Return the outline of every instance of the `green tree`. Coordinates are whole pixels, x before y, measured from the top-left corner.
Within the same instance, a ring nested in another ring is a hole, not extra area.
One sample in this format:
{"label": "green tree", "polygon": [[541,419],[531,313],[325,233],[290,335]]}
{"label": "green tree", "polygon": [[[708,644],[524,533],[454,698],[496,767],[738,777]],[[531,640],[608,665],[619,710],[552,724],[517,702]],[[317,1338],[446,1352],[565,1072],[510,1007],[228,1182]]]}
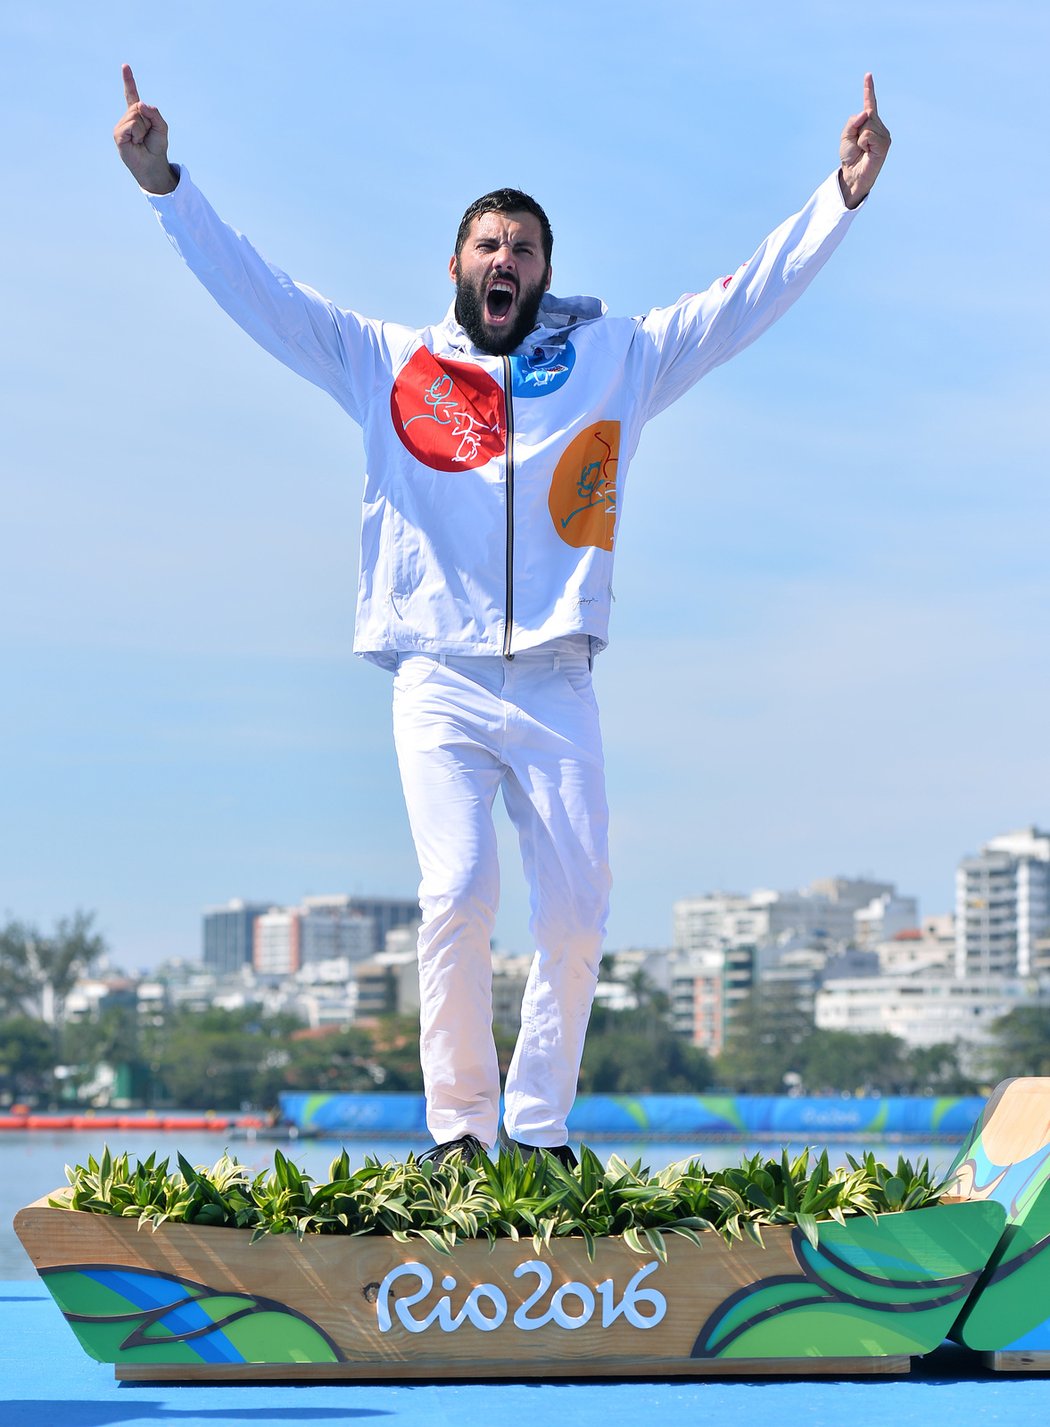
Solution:
{"label": "green tree", "polygon": [[579,1083],[580,1092],[629,1095],[696,1093],[712,1085],[715,1071],[707,1054],[673,1031],[669,1023],[669,999],[643,974],[635,974],[630,983],[636,1004],[634,1008],[614,1011],[598,1003],[593,1010],[584,1050]]}
{"label": "green tree", "polygon": [[60,919],[49,936],[31,924],[13,920],[0,927],[0,1007],[8,1012],[32,1013],[58,1027],[63,1024],[66,999],[75,984],[106,952],[106,943],[93,929],[93,914],[77,911],[71,917]]}
{"label": "green tree", "polygon": [[962,1048],[959,1042],[951,1043],[939,1043],[929,1046],[910,1048],[908,1060],[912,1081],[909,1093],[924,1095],[955,1096],[977,1094],[981,1088],[978,1080],[962,1067]]}
{"label": "green tree", "polygon": [[1016,1007],[992,1023],[992,1041],[985,1055],[990,1080],[994,1083],[1004,1079],[1025,1076],[1050,1077],[1050,1006],[1028,1005]]}
{"label": "green tree", "polygon": [[149,1070],[165,1087],[171,1102],[189,1108],[236,1108],[244,1104],[264,1110],[275,1106],[291,1057],[289,1038],[302,1022],[286,1014],[265,1017],[257,1006],[232,1010],[213,1007],[197,1013],[184,1008],[173,1012],[156,1032],[149,1050]]}
{"label": "green tree", "polygon": [[63,1062],[72,1069],[72,1081],[78,1092],[85,1083],[91,1080],[99,1066],[144,1068],[143,1036],[137,1005],[130,1003],[103,1005],[97,1016],[66,1022],[61,1034],[61,1051]]}
{"label": "green tree", "polygon": [[797,1069],[806,1092],[813,1094],[843,1093],[892,1095],[910,1093],[913,1081],[906,1043],[892,1034],[881,1032],[862,1033],[814,1028],[799,1046]]}
{"label": "green tree", "polygon": [[319,1034],[301,1029],[293,1033],[288,1042],[289,1061],[283,1072],[283,1088],[332,1093],[367,1093],[382,1088],[383,1072],[376,1058],[373,1032],[361,1026],[355,1025],[341,1028],[330,1028]]}
{"label": "green tree", "polygon": [[0,1095],[6,1103],[25,1101],[35,1102],[50,1099],[53,1087],[54,1050],[52,1038],[47,1028],[40,1022],[24,1016],[16,1016],[0,1021]]}
{"label": "green tree", "polygon": [[712,1062],[705,1052],[668,1028],[661,1035],[654,1037],[647,1028],[640,1031],[623,1028],[611,1029],[589,1037],[585,1046],[579,1084],[580,1092],[625,1095],[654,1094],[696,1094],[710,1087],[714,1079]]}
{"label": "green tree", "polygon": [[34,987],[29,967],[29,949],[39,935],[36,929],[20,921],[10,920],[0,928],[0,1010],[9,1015],[23,1014],[27,1003],[32,996]]}
{"label": "green tree", "polygon": [[[422,1093],[423,1085],[419,1048],[420,1027],[418,1016],[391,1015],[379,1018],[371,1027],[375,1060],[382,1073],[379,1082],[379,1088],[391,1092]],[[496,1033],[497,1052],[501,1043],[501,1037]]]}
{"label": "green tree", "polygon": [[292,1034],[288,1044],[289,1060],[284,1073],[284,1088],[339,1093],[398,1092],[418,1092],[423,1089],[418,1047],[419,1023],[412,1018],[389,1016],[368,1024],[358,1024],[318,1033],[300,1030]]}
{"label": "green tree", "polygon": [[758,986],[732,1023],[725,1050],[718,1062],[720,1083],[740,1093],[783,1094],[787,1077],[796,1077],[805,1094],[928,1095],[973,1094],[976,1084],[961,1066],[959,1046],[945,1043],[927,1047],[909,1047],[904,1040],[889,1033],[836,1031],[816,1028],[787,987]]}
{"label": "green tree", "polygon": [[724,1050],[717,1060],[718,1082],[736,1093],[777,1094],[784,1092],[784,1076],[790,1073],[799,1074],[804,1045],[814,1031],[812,1016],[800,1003],[793,988],[782,983],[760,984],[740,1004],[730,1022]]}

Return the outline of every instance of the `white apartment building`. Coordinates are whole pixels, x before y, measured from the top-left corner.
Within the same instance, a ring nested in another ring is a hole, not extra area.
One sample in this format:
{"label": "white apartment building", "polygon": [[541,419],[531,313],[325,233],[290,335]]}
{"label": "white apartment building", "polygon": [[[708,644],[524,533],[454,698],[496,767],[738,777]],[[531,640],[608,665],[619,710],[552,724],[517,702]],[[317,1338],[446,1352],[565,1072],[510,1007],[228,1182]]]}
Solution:
{"label": "white apartment building", "polygon": [[[625,987],[622,1003],[625,1009],[630,1009],[636,1004],[630,984],[640,978],[649,986],[666,994],[670,994],[673,953],[669,948],[639,947],[606,949],[599,971],[599,995],[603,985],[610,988],[618,983]],[[612,1000],[617,1000],[617,994],[611,989],[604,993]]]}
{"label": "white apartment building", "polygon": [[925,918],[920,926],[899,931],[876,945],[880,975],[908,975],[918,971],[935,970],[948,973],[953,971],[955,962],[955,939],[954,916],[949,913]]}
{"label": "white apartment building", "polygon": [[520,1026],[522,1001],[534,956],[527,954],[510,954],[494,952],[492,956],[492,992],[493,1022],[495,1026],[511,1034],[516,1034]]}
{"label": "white apartment building", "polygon": [[913,897],[902,897],[890,892],[885,892],[872,899],[868,905],[857,908],[854,914],[854,942],[860,949],[871,949],[901,933],[917,928],[919,920],[919,911],[917,899]]}
{"label": "white apartment building", "polygon": [[822,897],[831,903],[841,904],[855,910],[868,905],[875,899],[887,895],[895,895],[895,885],[867,878],[832,877],[817,879],[804,890],[809,896]]}
{"label": "white apartment building", "polygon": [[368,961],[355,963],[352,970],[355,987],[355,1017],[365,1019],[392,1013],[409,1016],[418,1013],[420,1007],[418,965],[415,952],[384,952]]}
{"label": "white apartment building", "polygon": [[676,901],[673,906],[673,947],[677,955],[701,954],[728,946],[757,943],[763,936],[767,923],[762,913],[752,905],[749,897],[740,894],[718,892]]}
{"label": "white apartment building", "polygon": [[1050,934],[1050,836],[1033,826],[991,839],[977,855],[962,859],[956,875],[956,976],[963,977],[996,975],[1028,977],[1039,969],[1042,958],[1037,944]]}
{"label": "white apartment building", "polygon": [[815,995],[815,1022],[818,1028],[861,1033],[888,1032],[914,1047],[961,1041],[971,1046],[988,1042],[993,1021],[1021,1004],[1031,1004],[1038,996],[1031,983],[1018,978],[974,975],[961,979],[947,971],[926,969],[907,975],[886,975],[862,978],[828,979]]}
{"label": "white apartment building", "polygon": [[752,906],[766,918],[767,928],[763,941],[773,941],[783,938],[800,939],[831,944],[849,942],[853,935],[855,906],[846,900],[830,897],[826,893],[803,889],[796,891],[777,891],[761,889],[751,893]]}
{"label": "white apartment building", "polygon": [[746,896],[732,893],[714,893],[675,902],[673,939],[676,954],[701,953],[744,945],[759,946],[786,936],[822,937],[831,940],[848,940],[852,934],[853,910],[832,904],[825,896],[811,896],[805,892],[781,892],[759,888]]}
{"label": "white apartment building", "polygon": [[747,895],[717,892],[674,902],[674,952],[688,954],[744,945],[757,947],[783,941],[818,943],[829,946],[860,942],[867,946],[918,921],[918,904],[915,898],[897,896],[894,885],[866,879],[826,878],[798,891],[756,890]]}
{"label": "white apartment building", "polygon": [[673,1026],[713,1056],[721,1052],[734,1011],[756,982],[777,981],[794,986],[801,1002],[810,1004],[829,957],[853,945],[867,950],[874,970],[874,947],[882,938],[919,921],[917,899],[898,896],[893,885],[868,879],[824,878],[798,891],[757,890],[747,895],[717,892],[674,903],[674,967],[672,979]]}
{"label": "white apartment building", "polygon": [[321,981],[305,983],[294,995],[289,995],[287,1008],[299,1016],[309,1028],[314,1030],[329,1026],[346,1027],[357,1018],[357,984],[352,980],[337,982]]}
{"label": "white apartment building", "polygon": [[[610,973],[603,972],[596,987],[595,1004],[617,1011],[634,1009],[638,1002],[631,980],[633,974],[640,969],[657,989],[670,991],[668,952],[633,949],[609,954]],[[533,954],[509,954],[494,951],[492,958],[492,996],[494,1025],[515,1035],[520,1026],[522,1001],[534,958]]]}

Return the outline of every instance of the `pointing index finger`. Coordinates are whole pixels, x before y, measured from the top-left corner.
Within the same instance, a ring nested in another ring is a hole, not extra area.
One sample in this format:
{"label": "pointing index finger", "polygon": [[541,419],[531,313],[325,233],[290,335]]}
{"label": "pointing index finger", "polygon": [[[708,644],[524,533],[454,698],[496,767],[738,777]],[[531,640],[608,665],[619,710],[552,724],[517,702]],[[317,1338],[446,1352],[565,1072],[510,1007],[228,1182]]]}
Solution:
{"label": "pointing index finger", "polygon": [[873,116],[877,115],[877,106],[873,79],[873,75],[870,73],[865,74],[863,87],[864,91],[864,97],[863,106],[865,110],[869,115]]}
{"label": "pointing index finger", "polygon": [[131,66],[125,63],[122,67],[122,75],[124,86],[125,100],[129,107],[140,102],[140,100]]}

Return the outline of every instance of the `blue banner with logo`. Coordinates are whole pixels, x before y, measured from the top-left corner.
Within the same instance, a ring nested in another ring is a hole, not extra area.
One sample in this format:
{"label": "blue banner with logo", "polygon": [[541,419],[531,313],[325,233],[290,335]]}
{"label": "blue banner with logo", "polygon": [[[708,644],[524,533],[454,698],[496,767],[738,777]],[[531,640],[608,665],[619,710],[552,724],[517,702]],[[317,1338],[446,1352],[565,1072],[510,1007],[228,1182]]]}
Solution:
{"label": "blue banner with logo", "polygon": [[[571,1138],[665,1138],[802,1139],[814,1142],[854,1138],[957,1139],[967,1134],[986,1102],[980,1097],[798,1097],[730,1095],[649,1095],[636,1097],[587,1095],[578,1097],[568,1121]],[[424,1100],[421,1094],[327,1094],[285,1093],[280,1096],[281,1120],[306,1135],[426,1137]]]}

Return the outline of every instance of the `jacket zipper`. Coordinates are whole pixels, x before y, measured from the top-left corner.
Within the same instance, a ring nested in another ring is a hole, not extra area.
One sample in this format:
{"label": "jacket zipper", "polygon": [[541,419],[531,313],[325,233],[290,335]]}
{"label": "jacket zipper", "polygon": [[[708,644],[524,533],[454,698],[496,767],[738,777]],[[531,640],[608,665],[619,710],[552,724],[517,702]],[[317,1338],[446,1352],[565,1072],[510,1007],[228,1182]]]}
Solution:
{"label": "jacket zipper", "polygon": [[512,377],[509,357],[502,356],[507,432],[506,437],[506,491],[507,511],[506,515],[505,630],[503,645],[503,658],[514,659],[511,647],[513,616],[514,498],[514,459],[513,455],[514,425],[512,398]]}

